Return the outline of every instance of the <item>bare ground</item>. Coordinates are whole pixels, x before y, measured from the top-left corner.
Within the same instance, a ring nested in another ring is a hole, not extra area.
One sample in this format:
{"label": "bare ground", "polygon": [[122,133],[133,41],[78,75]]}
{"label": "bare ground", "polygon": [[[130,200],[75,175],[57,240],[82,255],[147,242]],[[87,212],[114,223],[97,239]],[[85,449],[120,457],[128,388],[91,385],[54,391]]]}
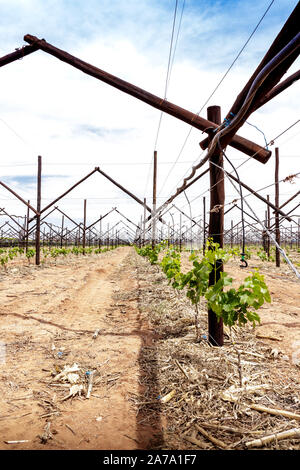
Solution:
{"label": "bare ground", "polygon": [[[157,266],[151,266],[131,248],[120,248],[104,254],[63,259],[39,267],[14,264],[0,275],[0,341],[6,358],[0,357],[0,449],[179,449],[200,448],[191,443],[193,436],[206,448],[217,448],[208,439],[196,433],[193,423],[226,425],[240,429],[240,436],[217,429],[216,434],[227,445],[242,448],[249,437],[287,429],[300,425],[297,421],[249,410],[246,406],[253,402],[300,413],[299,368],[294,362],[299,356],[295,342],[300,340],[300,285],[287,271],[285,266],[279,270],[264,268],[267,281],[271,287],[273,302],[261,311],[262,324],[254,331],[250,328],[234,332],[235,347],[255,356],[242,364],[242,375],[252,384],[259,385],[267,381],[273,390],[254,398],[246,395],[240,409],[232,403],[222,401],[219,394],[230,386],[238,384],[240,372],[231,339],[228,337],[224,348],[210,348],[206,342],[194,343],[193,313],[186,299],[174,292]],[[66,399],[71,385],[54,380],[55,375],[74,363],[78,364],[82,394]],[[299,439],[272,444],[271,448],[299,448]],[[93,387],[90,398],[85,398],[89,371],[95,371]],[[232,261],[229,272],[239,279],[247,275]],[[164,405],[159,398],[174,390],[174,398]],[[206,334],[206,316],[204,308],[200,328]],[[5,442],[25,439],[29,442],[14,444]],[[174,362],[175,358],[182,367],[183,373]],[[99,330],[98,336],[93,338],[94,330]]]}

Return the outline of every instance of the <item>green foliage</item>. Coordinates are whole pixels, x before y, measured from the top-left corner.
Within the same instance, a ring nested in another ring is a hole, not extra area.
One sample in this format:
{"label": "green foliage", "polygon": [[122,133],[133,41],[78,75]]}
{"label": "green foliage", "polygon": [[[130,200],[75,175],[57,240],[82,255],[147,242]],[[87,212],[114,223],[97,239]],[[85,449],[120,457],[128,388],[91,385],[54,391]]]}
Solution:
{"label": "green foliage", "polygon": [[263,261],[268,261],[267,253],[263,250],[259,250],[258,252],[257,250],[257,254],[259,258]]}
{"label": "green foliage", "polygon": [[7,256],[3,256],[0,258],[0,262],[3,267],[6,267],[6,265],[8,261],[8,256],[6,255]]}
{"label": "green foliage", "polygon": [[26,251],[26,256],[29,262],[30,262],[30,259],[35,256],[35,249],[28,248],[27,253]]}
{"label": "green foliage", "polygon": [[157,264],[158,259],[158,255],[165,243],[161,243],[154,246],[154,248],[153,249],[151,245],[147,245],[143,247],[139,248],[135,247],[138,254],[144,257],[147,257],[151,265]]}
{"label": "green foliage", "polygon": [[180,273],[181,267],[181,263],[180,252],[172,247],[170,248],[163,258],[160,264],[164,273],[165,273],[167,277],[174,288],[179,288],[182,274]]}
{"label": "green foliage", "polygon": [[240,325],[246,324],[249,320],[255,327],[255,322],[260,322],[260,318],[256,312],[257,309],[262,306],[264,302],[271,302],[269,291],[264,281],[264,277],[255,271],[252,275],[247,277],[244,281],[237,289],[233,288],[225,291],[223,288],[232,285],[232,279],[225,273],[220,273],[220,278],[216,284],[208,288],[205,296],[208,303],[208,307],[214,311],[219,318],[222,318],[225,325],[232,326],[237,323]]}
{"label": "green foliage", "polygon": [[72,254],[79,255],[80,251],[80,248],[76,246],[73,246],[71,252]]}
{"label": "green foliage", "polygon": [[[256,271],[249,276],[245,278],[244,282],[237,288],[232,287],[233,279],[225,272],[221,272],[217,281],[217,274],[221,261],[224,265],[231,257],[236,254],[235,250],[226,251],[210,239],[207,242],[205,254],[200,261],[196,253],[192,253],[189,259],[192,261],[192,269],[186,273],[181,273],[181,263],[180,254],[175,248],[171,247],[165,254],[160,264],[170,283],[175,288],[181,290],[185,289],[187,296],[195,307],[196,311],[196,318],[198,315],[198,308],[201,298],[206,298],[208,309],[214,311],[218,318],[222,318],[225,325],[232,326],[235,324],[243,325],[250,321],[253,325],[260,320],[259,316],[256,311],[262,306],[264,302],[271,302],[271,298],[263,276]],[[157,252],[153,252],[152,248],[148,246],[140,249],[136,248],[137,252],[143,256],[147,256],[152,264],[157,262]],[[215,280],[213,284],[209,286],[209,279]]]}
{"label": "green foliage", "polygon": [[50,252],[50,256],[55,259],[59,254],[59,249],[55,248],[52,248]]}
{"label": "green foliage", "polygon": [[[43,258],[44,256],[42,263],[45,263],[45,259],[49,256],[55,259],[61,255],[66,256],[69,254],[74,254],[76,255],[83,254],[83,247],[78,247],[74,246],[70,248],[60,247],[62,248],[54,247],[50,249],[50,252],[48,248],[42,248]],[[13,247],[11,248],[0,248],[0,261],[1,265],[5,267],[9,260],[13,260],[16,256],[24,254],[25,250],[21,247]],[[113,247],[106,247],[102,249],[91,247],[87,247],[85,250],[85,254],[92,254],[94,253],[99,254],[116,248],[115,246]],[[31,258],[35,257],[35,248],[28,248],[26,254],[29,264]]]}

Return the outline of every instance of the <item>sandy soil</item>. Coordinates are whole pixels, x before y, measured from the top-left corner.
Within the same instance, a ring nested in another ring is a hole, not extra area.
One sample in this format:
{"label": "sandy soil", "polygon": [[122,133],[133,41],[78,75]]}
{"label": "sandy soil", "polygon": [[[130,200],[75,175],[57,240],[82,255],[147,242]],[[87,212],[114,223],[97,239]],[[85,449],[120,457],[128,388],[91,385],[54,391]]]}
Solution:
{"label": "sandy soil", "polygon": [[[137,304],[137,279],[133,270],[125,263],[131,249],[123,248],[108,253],[69,260],[59,260],[55,266],[13,268],[1,277],[0,290],[0,339],[5,346],[6,357],[0,366],[0,423],[0,449],[119,449],[148,448],[155,433],[155,427],[139,432],[135,411],[130,405],[129,397],[131,393],[142,394],[142,388],[139,382],[142,372],[139,367],[139,357],[141,346],[152,341],[152,333],[140,316]],[[90,400],[78,397],[60,401],[68,392],[69,388],[54,386],[51,374],[59,372],[64,365],[73,365],[75,361],[83,371],[98,370]],[[50,420],[53,437],[45,443],[41,443],[45,425]],[[121,304],[114,300],[114,295],[124,291],[131,293],[131,298]],[[4,441],[29,439],[28,443],[7,445]],[[101,330],[96,339],[91,338],[96,329]]]}
{"label": "sandy soil", "polygon": [[[165,423],[163,417],[152,412],[151,416],[144,416],[145,411],[137,412],[134,401],[137,397],[141,403],[144,398],[144,379],[152,381],[152,393],[159,395],[157,376],[149,376],[151,369],[145,365],[144,348],[155,345],[157,336],[138,305],[141,285],[133,248],[124,247],[104,254],[60,259],[38,267],[21,265],[16,262],[0,275],[0,449],[149,449],[159,445]],[[272,303],[260,310],[262,321],[255,334],[264,342],[281,351],[294,369],[295,361],[300,359],[300,296],[299,281],[290,273],[285,265],[278,270],[255,260],[255,266],[259,267],[271,289]],[[78,363],[83,384],[86,371],[96,371],[90,399],[86,399],[84,391],[80,397],[64,399],[68,394],[70,385],[54,381],[54,376],[65,367]],[[241,270],[238,260],[229,262],[227,271],[239,280],[243,279],[248,271]],[[25,443],[8,444],[4,441],[29,440]],[[151,286],[151,278],[143,280],[143,286]],[[50,424],[51,435],[45,438],[45,431]],[[94,330],[99,330],[98,337],[93,338]]]}

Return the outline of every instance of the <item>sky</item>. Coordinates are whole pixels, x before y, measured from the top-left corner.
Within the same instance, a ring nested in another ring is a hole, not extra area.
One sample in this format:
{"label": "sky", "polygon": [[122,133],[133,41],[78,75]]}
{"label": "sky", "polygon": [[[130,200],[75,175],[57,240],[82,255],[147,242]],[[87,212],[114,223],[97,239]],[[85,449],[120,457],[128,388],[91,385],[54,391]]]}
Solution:
{"label": "sky", "polygon": [[[25,34],[32,34],[75,56],[148,91],[164,98],[172,32],[173,41],[166,99],[193,112],[206,118],[207,106],[220,105],[224,117],[296,5],[295,0],[275,0],[255,33],[234,65],[211,98],[207,100],[230,66],[270,4],[272,0],[177,0],[177,15],[174,23],[175,0],[0,0],[0,56],[5,55],[26,44],[23,39]],[[42,155],[42,208],[98,166],[107,174],[151,206],[152,191],[153,153],[158,150],[158,206],[171,196],[203,152],[198,144],[206,135],[173,117],[166,115],[144,103],[72,67],[41,51],[36,52],[1,69],[0,120],[1,156],[0,165],[0,180],[36,206],[37,155]],[[79,223],[83,217],[83,200],[87,198],[87,219],[90,224],[114,207],[135,223],[139,223],[144,209],[100,174],[95,174],[57,203],[58,207]],[[274,183],[275,145],[280,149],[280,179],[299,172],[299,122],[271,145],[272,156],[266,165],[253,160],[248,161],[244,154],[228,147],[225,153],[236,167],[245,162],[238,172],[242,181],[257,190]],[[297,82],[253,114],[237,133],[263,146],[299,119],[299,88]],[[206,175],[186,191],[193,217],[202,218],[203,196],[209,208],[209,179]],[[24,216],[27,208],[4,188],[0,188],[0,206],[13,215]],[[299,178],[280,185],[280,204],[299,190]],[[266,205],[251,196],[246,199],[261,220],[265,215]],[[226,209],[231,208],[231,202],[238,197],[236,190],[226,181]],[[180,195],[173,203],[189,215],[190,208],[185,195]],[[225,219],[225,228],[240,220],[240,211],[235,209]],[[115,211],[103,221],[104,228],[109,222],[110,228],[121,219]],[[274,201],[274,185],[260,193]],[[60,225],[61,215],[54,212],[48,221]],[[283,78],[300,68],[298,59]],[[179,224],[179,213],[174,207],[170,213]],[[165,220],[171,222],[171,216],[167,215]],[[224,168],[233,171],[226,163]],[[294,207],[292,202],[287,209]]]}

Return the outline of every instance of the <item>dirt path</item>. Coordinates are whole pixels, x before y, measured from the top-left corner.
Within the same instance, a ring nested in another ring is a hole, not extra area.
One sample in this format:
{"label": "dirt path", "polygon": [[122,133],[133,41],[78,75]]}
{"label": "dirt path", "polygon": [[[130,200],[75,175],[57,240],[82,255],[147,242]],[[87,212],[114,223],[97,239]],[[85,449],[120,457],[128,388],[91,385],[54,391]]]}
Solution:
{"label": "dirt path", "polygon": [[[75,259],[71,262],[62,260],[55,266],[37,268],[33,266],[24,273],[16,268],[2,278],[0,285],[0,340],[6,357],[0,366],[0,449],[125,449],[148,448],[155,433],[155,426],[140,427],[137,422],[136,411],[129,398],[142,394],[140,356],[143,344],[151,343],[153,334],[147,330],[147,325],[140,315],[138,304],[138,282],[134,266],[130,260],[130,247],[103,254]],[[62,370],[63,366],[78,364],[82,373],[95,370],[93,391],[89,400],[78,396],[62,401],[69,391],[70,384],[53,383],[53,376]],[[52,438],[42,444],[42,439],[45,428],[50,421]],[[28,443],[7,445],[4,441],[28,439]],[[96,339],[91,338],[97,328],[100,332]]]}

